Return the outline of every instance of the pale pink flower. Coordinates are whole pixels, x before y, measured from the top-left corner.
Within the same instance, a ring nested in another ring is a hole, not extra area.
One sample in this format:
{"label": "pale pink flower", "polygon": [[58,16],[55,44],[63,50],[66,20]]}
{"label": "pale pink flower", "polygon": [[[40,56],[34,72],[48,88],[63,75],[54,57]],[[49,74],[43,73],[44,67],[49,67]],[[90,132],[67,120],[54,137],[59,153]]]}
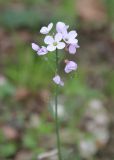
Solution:
{"label": "pale pink flower", "polygon": [[56,50],[57,49],[63,49],[65,47],[65,43],[60,41],[62,40],[62,34],[61,33],[57,33],[54,37],[54,38],[51,36],[46,36],[44,40],[44,41],[48,46],[47,45],[47,50],[51,52]]}
{"label": "pale pink flower", "polygon": [[62,22],[57,22],[56,27],[56,31],[59,33],[66,33],[68,28],[69,28],[69,26]]}
{"label": "pale pink flower", "polygon": [[37,44],[33,43],[31,44],[32,46],[32,48],[34,51],[38,51],[40,48]]}
{"label": "pale pink flower", "polygon": [[77,35],[76,31],[72,31],[68,32],[64,34],[63,35],[63,40],[68,44],[77,44],[78,42],[77,38],[76,40]]}
{"label": "pale pink flower", "polygon": [[50,23],[47,27],[45,26],[41,28],[40,33],[44,34],[48,34],[51,30],[53,26],[53,23]]}
{"label": "pale pink flower", "polygon": [[38,55],[44,55],[48,53],[47,48],[43,46],[41,47],[40,48],[37,44],[33,43],[32,44],[32,49],[37,52]]}
{"label": "pale pink flower", "polygon": [[40,55],[44,55],[48,53],[47,48],[43,46],[38,50],[37,54]]}
{"label": "pale pink flower", "polygon": [[77,48],[81,47],[77,44],[70,44],[69,47],[69,53],[71,54],[75,54],[77,49]]}
{"label": "pale pink flower", "polygon": [[72,71],[77,69],[77,64],[73,61],[68,61],[67,59],[66,64],[65,69],[64,69],[66,73],[70,73]]}
{"label": "pale pink flower", "polygon": [[53,79],[53,80],[57,85],[64,86],[64,82],[62,81],[60,76],[58,75],[56,75]]}

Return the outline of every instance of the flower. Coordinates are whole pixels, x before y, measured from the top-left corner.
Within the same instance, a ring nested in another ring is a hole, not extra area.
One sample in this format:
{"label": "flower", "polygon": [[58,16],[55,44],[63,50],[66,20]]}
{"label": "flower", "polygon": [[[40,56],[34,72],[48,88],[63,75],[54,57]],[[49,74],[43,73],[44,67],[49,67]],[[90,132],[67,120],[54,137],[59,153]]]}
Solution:
{"label": "flower", "polygon": [[76,49],[80,47],[78,44],[70,44],[69,47],[69,53],[71,54],[75,54],[76,53]]}
{"label": "flower", "polygon": [[37,52],[38,55],[44,55],[48,53],[47,48],[43,46],[40,48],[37,44],[33,43],[32,44],[32,49]]}
{"label": "flower", "polygon": [[34,51],[38,51],[40,48],[37,44],[33,43],[31,44],[32,46],[32,48]]}
{"label": "flower", "polygon": [[56,27],[56,31],[60,33],[64,33],[68,31],[66,30],[70,27],[69,26],[62,22],[57,22]]}
{"label": "flower", "polygon": [[58,75],[56,75],[53,79],[53,80],[57,85],[64,86],[64,82],[62,81],[60,76]]}
{"label": "flower", "polygon": [[38,50],[37,54],[40,55],[44,55],[48,53],[47,48],[43,46]]}
{"label": "flower", "polygon": [[[75,54],[77,49],[78,48],[79,48],[77,36],[77,32],[75,30],[69,31],[68,30],[69,26],[64,23],[59,21],[59,22],[56,23],[56,32],[54,33],[50,32],[53,27],[53,23],[51,23],[47,26],[43,26],[40,30],[40,34],[41,33],[45,35],[44,40],[44,44],[45,42],[46,46],[41,46],[41,47],[35,43],[32,43],[32,48],[39,56],[47,54],[49,52],[53,52],[53,51],[66,48],[67,52],[68,50],[70,54]],[[77,64],[73,61],[65,60],[66,65],[64,69],[65,72],[68,73],[77,69]],[[58,72],[57,70],[55,77],[54,76],[53,81],[58,85],[63,86],[64,84],[64,83],[61,79],[61,77],[57,74]],[[57,54],[56,51],[55,53]],[[59,56],[58,57],[59,59]]]}
{"label": "flower", "polygon": [[47,45],[48,43],[47,50],[51,52],[52,51],[56,50],[57,49],[63,49],[65,47],[65,43],[64,42],[60,42],[62,39],[62,34],[61,33],[57,33],[54,38],[51,36],[46,36],[44,40],[44,41]]}
{"label": "flower", "polygon": [[47,27],[45,26],[41,28],[40,33],[44,34],[48,34],[51,30],[53,26],[53,23],[50,23]]}
{"label": "flower", "polygon": [[70,31],[69,33],[67,32],[63,34],[63,40],[68,44],[77,44],[78,42],[77,38],[76,40],[77,35],[76,31]]}
{"label": "flower", "polygon": [[67,60],[65,61],[66,63],[65,69],[64,69],[66,73],[70,73],[72,71],[77,69],[77,64],[73,61],[69,61]]}

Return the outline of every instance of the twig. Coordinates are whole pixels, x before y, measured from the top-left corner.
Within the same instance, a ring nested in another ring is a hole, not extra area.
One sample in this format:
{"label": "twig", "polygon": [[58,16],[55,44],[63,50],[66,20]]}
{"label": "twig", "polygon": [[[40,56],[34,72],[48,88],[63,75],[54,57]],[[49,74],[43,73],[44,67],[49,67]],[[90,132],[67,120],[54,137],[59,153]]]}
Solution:
{"label": "twig", "polygon": [[57,155],[57,149],[54,149],[54,150],[40,154],[38,157],[38,160],[41,160],[52,157],[56,155]]}

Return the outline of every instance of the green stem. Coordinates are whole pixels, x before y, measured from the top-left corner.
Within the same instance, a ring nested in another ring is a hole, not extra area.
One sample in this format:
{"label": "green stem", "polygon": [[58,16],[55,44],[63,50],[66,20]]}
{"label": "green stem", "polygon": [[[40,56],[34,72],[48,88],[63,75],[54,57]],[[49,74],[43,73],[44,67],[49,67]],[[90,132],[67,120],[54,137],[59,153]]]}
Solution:
{"label": "green stem", "polygon": [[[56,85],[56,87],[55,92],[56,90],[55,97],[55,117],[56,129],[57,141],[58,155],[58,159],[61,160],[62,160],[61,151],[60,137],[59,132],[59,125],[58,112],[58,85]],[[56,49],[56,74],[58,74],[59,68],[59,63],[58,52]]]}

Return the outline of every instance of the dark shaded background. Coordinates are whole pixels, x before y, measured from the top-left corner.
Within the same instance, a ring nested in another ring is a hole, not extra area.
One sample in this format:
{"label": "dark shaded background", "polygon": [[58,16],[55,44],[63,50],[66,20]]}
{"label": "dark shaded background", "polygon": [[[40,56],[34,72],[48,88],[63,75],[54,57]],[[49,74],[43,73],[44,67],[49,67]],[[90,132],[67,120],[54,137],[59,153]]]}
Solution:
{"label": "dark shaded background", "polygon": [[[80,48],[74,57],[74,59],[78,64],[78,70],[75,74],[67,76],[65,86],[60,90],[59,105],[59,115],[61,123],[61,133],[64,159],[81,160],[85,159],[92,160],[114,160],[114,107],[114,103],[113,99],[114,95],[114,0],[8,0],[10,1],[0,0],[0,160],[36,160],[39,154],[51,151],[56,148],[56,145],[54,127],[53,109],[54,85],[52,81],[54,64],[53,55],[52,55],[47,58],[38,57],[31,48],[31,42],[37,42],[42,45],[42,36],[38,34],[41,27],[50,23],[51,22],[55,23],[59,21],[62,21],[70,25],[70,29],[77,29]],[[61,62],[61,70],[63,67],[62,60]],[[47,160],[51,160],[50,156]],[[52,159],[55,160],[54,156]]]}

